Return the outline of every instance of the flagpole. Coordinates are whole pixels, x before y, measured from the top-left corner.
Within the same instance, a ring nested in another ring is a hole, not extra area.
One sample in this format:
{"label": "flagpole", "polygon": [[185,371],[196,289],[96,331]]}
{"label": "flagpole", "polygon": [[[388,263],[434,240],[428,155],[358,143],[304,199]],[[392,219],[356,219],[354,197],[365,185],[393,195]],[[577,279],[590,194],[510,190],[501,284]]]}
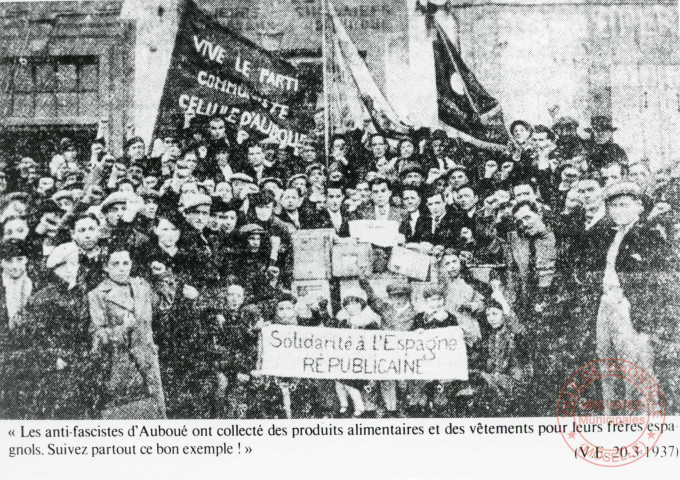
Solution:
{"label": "flagpole", "polygon": [[322,58],[323,80],[323,85],[324,133],[324,149],[326,166],[328,169],[329,163],[329,149],[330,123],[328,89],[328,78],[327,74],[328,60],[328,49],[326,36],[327,24],[327,7],[326,0],[321,0],[322,24]]}

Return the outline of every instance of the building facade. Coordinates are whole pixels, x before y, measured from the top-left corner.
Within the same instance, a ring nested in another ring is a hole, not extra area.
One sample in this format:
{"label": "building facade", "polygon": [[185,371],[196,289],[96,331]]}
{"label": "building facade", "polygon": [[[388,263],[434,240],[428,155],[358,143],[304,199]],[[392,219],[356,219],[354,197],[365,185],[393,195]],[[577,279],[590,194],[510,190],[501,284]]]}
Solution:
{"label": "building facade", "polygon": [[29,155],[44,161],[52,155],[60,138],[66,136],[76,140],[82,152],[87,151],[101,121],[108,132],[114,152],[121,148],[133,99],[130,94],[131,64],[130,52],[135,40],[131,24],[120,21],[121,2],[13,2],[0,4],[0,89],[0,139],[3,156],[10,161],[20,155]]}
{"label": "building facade", "polygon": [[[648,157],[654,166],[663,166],[680,157],[680,63],[677,1],[655,0],[440,0],[441,16],[448,19],[449,34],[457,39],[464,59],[490,93],[500,100],[507,121],[520,117],[534,123],[550,123],[554,117],[567,114],[577,117],[585,128],[592,114],[610,114],[618,128],[617,139],[633,158]],[[149,133],[163,79],[162,71],[169,59],[178,0],[108,1],[4,3],[0,6],[0,84],[0,144],[5,155],[25,154],[22,149],[50,150],[54,138],[67,134],[84,139],[91,137],[103,119],[114,152],[118,152],[125,136],[133,131]],[[398,111],[418,125],[435,123],[434,70],[427,20],[416,8],[416,0],[333,0],[335,8],[378,83]],[[204,9],[213,13],[220,22],[264,46],[299,62],[321,62],[321,0],[195,0]]]}

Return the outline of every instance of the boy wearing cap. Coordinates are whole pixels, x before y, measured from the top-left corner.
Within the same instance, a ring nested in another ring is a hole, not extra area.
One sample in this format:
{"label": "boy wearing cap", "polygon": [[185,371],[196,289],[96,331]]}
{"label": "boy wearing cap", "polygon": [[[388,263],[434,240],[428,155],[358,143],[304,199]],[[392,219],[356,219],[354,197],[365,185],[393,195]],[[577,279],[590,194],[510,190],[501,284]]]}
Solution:
{"label": "boy wearing cap", "polygon": [[[458,326],[457,317],[447,310],[445,304],[445,291],[442,285],[428,285],[423,292],[423,297],[426,304],[426,310],[417,314],[414,319],[410,330],[414,331]],[[448,405],[449,385],[453,382],[427,381],[414,381],[408,383],[407,403],[411,409],[414,415],[422,415],[427,411],[441,413]]]}
{"label": "boy wearing cap", "polygon": [[[387,299],[383,299],[377,296],[363,271],[359,281],[361,288],[367,293],[367,304],[373,311],[379,314],[382,320],[382,329],[396,331],[410,331],[417,313],[414,308],[411,301],[412,288],[406,280],[398,281],[387,285]],[[389,418],[398,416],[397,393],[397,381],[391,380],[387,381],[374,382],[373,391],[379,390],[386,409],[385,416]]]}
{"label": "boy wearing cap", "polygon": [[261,322],[261,315],[257,306],[246,303],[246,292],[239,281],[228,286],[225,306],[217,312],[209,327],[213,336],[218,372],[218,382],[216,400],[216,413],[218,418],[254,418],[253,407],[257,389],[251,373],[256,367],[258,344],[258,334],[255,326]]}

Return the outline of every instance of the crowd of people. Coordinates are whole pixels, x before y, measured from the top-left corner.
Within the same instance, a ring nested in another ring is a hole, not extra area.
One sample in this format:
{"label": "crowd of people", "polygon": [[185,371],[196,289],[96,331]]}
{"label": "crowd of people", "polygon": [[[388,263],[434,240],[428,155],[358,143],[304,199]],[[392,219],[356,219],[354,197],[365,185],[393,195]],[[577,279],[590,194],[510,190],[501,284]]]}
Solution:
{"label": "crowd of people", "polygon": [[[7,160],[0,174],[1,265],[0,304],[0,418],[290,418],[436,416],[545,416],[554,414],[560,388],[575,369],[597,358],[622,358],[642,366],[657,379],[669,413],[679,413],[680,315],[677,267],[680,230],[680,167],[651,172],[649,159],[629,157],[613,139],[616,128],[608,116],[595,116],[582,139],[577,120],[564,116],[548,127],[519,120],[508,126],[512,139],[505,152],[484,150],[448,136],[445,131],[422,128],[396,139],[363,127],[332,135],[326,157],[323,143],[313,138],[297,149],[228,130],[224,118],[193,119],[186,128],[165,132],[152,155],[141,137],[127,138],[122,156],[115,156],[103,139],[95,139],[89,152],[81,152],[69,138],[63,139],[53,157],[43,164],[29,157]],[[464,334],[470,375],[468,381],[410,381],[320,380],[271,377],[258,372],[258,339],[261,328],[271,322],[323,328],[356,328],[404,331],[460,326]],[[337,279],[330,279],[331,299],[299,299],[290,292],[294,277],[293,238],[297,230],[333,229],[338,237],[349,237],[351,220],[398,221],[401,245],[433,257],[433,280],[423,290],[424,308],[417,308],[412,300],[414,282],[395,274],[383,297],[371,287],[370,276],[385,273],[388,248],[374,246],[373,266],[359,275],[359,287],[341,292]],[[600,391],[604,400],[634,395],[609,380]]]}

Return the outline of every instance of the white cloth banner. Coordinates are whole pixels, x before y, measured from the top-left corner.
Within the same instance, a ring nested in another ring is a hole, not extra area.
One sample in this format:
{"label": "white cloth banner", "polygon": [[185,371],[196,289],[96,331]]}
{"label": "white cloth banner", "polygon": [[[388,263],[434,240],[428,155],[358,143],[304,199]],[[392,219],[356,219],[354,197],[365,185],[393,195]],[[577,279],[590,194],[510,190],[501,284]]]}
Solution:
{"label": "white cloth banner", "polygon": [[407,332],[376,330],[340,329],[317,327],[305,327],[273,324],[262,328],[262,353],[261,374],[285,377],[340,379],[388,380],[468,380],[468,371],[466,349],[462,329],[454,327]]}

